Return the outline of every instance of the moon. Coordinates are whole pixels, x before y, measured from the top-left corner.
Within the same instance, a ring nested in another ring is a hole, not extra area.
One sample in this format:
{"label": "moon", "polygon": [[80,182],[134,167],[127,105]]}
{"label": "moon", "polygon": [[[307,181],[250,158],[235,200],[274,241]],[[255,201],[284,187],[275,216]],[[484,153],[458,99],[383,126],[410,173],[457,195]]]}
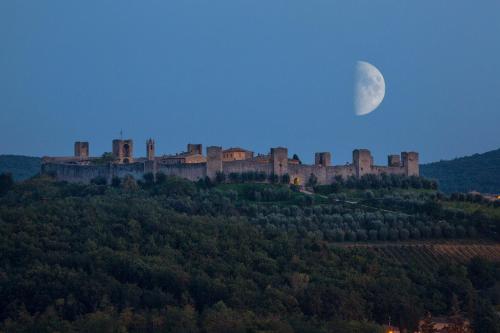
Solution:
{"label": "moon", "polygon": [[384,98],[385,94],[385,81],[383,76],[379,70],[376,67],[369,63],[364,61],[358,61],[356,65],[355,75],[354,108],[355,114],[359,116],[365,115],[370,113],[376,109],[380,105]]}

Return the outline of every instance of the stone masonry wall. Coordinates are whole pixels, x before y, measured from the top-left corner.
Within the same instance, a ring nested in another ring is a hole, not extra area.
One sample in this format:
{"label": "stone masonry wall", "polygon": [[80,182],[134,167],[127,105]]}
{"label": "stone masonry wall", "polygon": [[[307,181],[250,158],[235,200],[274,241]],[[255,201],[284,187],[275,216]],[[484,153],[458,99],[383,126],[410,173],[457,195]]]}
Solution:
{"label": "stone masonry wall", "polygon": [[270,163],[260,163],[256,161],[235,160],[237,161],[233,161],[223,162],[222,166],[224,174],[227,176],[231,173],[259,172],[264,172],[268,175],[273,172],[273,165]]}
{"label": "stone masonry wall", "polygon": [[[113,177],[121,177],[131,176],[137,179],[142,179],[145,173],[151,172],[155,174],[161,172],[167,175],[182,177],[194,181],[208,177],[213,180],[218,172],[223,171],[227,176],[232,173],[257,172],[263,172],[268,175],[275,174],[279,176],[286,174],[290,175],[290,182],[295,184],[306,185],[312,174],[316,177],[318,184],[331,184],[338,175],[345,179],[351,176],[359,177],[366,174],[380,175],[384,173],[410,176],[419,174],[418,153],[412,152],[403,152],[401,156],[402,163],[398,166],[379,166],[373,165],[373,159],[369,151],[364,149],[353,151],[353,163],[341,166],[331,166],[319,164],[312,165],[296,164],[288,164],[288,153],[286,148],[271,148],[271,160],[267,163],[258,162],[254,160],[241,160],[222,162],[222,147],[207,147],[207,163],[164,164],[153,161],[148,161],[125,164],[111,164],[103,165],[71,164],[74,160],[51,158],[44,159],[42,166],[42,173],[50,173],[55,175],[58,180],[62,181],[87,183],[97,177],[104,177],[110,182]],[[389,164],[393,164],[389,158]]]}
{"label": "stone masonry wall", "polygon": [[192,181],[196,181],[200,179],[204,179],[206,176],[206,170],[207,168],[206,163],[198,163],[196,164],[183,164],[165,165],[161,165],[157,166],[157,172],[161,172],[169,176],[176,176],[180,177],[185,178]]}

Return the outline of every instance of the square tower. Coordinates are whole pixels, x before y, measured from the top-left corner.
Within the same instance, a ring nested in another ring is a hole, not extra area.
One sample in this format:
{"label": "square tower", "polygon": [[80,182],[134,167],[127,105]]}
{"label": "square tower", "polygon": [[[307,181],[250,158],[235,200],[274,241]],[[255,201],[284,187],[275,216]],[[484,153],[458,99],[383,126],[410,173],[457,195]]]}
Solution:
{"label": "square tower", "polygon": [[402,165],[405,170],[405,175],[408,176],[419,176],[419,154],[416,152],[403,152],[401,153]]}
{"label": "square tower", "polygon": [[74,145],[74,156],[77,157],[84,159],[89,157],[89,144],[88,142],[84,142],[77,141]]}
{"label": "square tower", "polygon": [[222,164],[222,147],[214,146],[210,146],[206,148],[207,152],[206,173],[206,176],[212,180],[216,179],[216,176],[218,172],[222,172],[223,171]]}
{"label": "square tower", "polygon": [[188,144],[187,147],[187,152],[191,154],[197,154],[202,155],[202,144]]}
{"label": "square tower", "polygon": [[388,166],[391,167],[400,167],[401,165],[401,160],[400,155],[388,155]]}
{"label": "square tower", "polygon": [[332,165],[331,164],[331,153],[329,152],[319,152],[315,153],[315,165],[328,166]]}
{"label": "square tower", "polygon": [[146,154],[147,160],[151,161],[155,159],[155,141],[150,138],[146,143]]}
{"label": "square tower", "polygon": [[363,175],[371,173],[371,171],[373,164],[373,159],[371,155],[371,152],[367,149],[357,149],[353,151],[353,164],[355,168],[356,176],[357,178],[361,178]]}
{"label": "square tower", "polygon": [[274,175],[276,175],[280,177],[288,173],[288,149],[283,147],[277,147],[275,148],[271,148],[271,161],[273,165],[273,171]]}
{"label": "square tower", "polygon": [[116,139],[114,140],[113,141],[113,145],[112,150],[114,158],[116,159],[118,163],[124,163],[122,164],[132,163],[133,161],[133,140],[129,139],[125,140],[120,139]]}

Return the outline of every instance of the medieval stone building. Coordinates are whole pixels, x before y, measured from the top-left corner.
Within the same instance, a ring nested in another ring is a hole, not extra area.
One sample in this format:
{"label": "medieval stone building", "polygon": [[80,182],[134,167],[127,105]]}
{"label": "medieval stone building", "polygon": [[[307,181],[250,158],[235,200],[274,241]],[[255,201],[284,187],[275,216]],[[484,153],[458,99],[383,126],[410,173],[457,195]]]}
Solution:
{"label": "medieval stone building", "polygon": [[352,162],[345,165],[332,165],[330,152],[321,152],[315,153],[314,165],[301,164],[297,159],[288,158],[288,148],[280,147],[271,148],[269,154],[259,154],[255,157],[253,152],[242,148],[231,148],[224,150],[219,146],[208,146],[204,157],[201,144],[187,144],[187,151],[176,154],[155,156],[155,140],[149,139],[146,143],[146,157],[134,157],[133,143],[132,139],[124,140],[119,139],[112,142],[112,153],[109,159],[106,154],[101,157],[89,157],[89,142],[75,142],[75,156],[69,157],[43,157],[42,172],[53,174],[57,180],[75,182],[88,182],[97,177],[103,177],[110,182],[113,177],[124,177],[128,175],[140,180],[145,173],[162,173],[181,177],[194,181],[208,177],[213,180],[219,172],[228,175],[232,173],[258,172],[281,177],[288,174],[291,183],[298,185],[305,185],[312,175],[317,179],[318,184],[331,184],[337,176],[345,178],[352,176],[359,178],[368,174],[393,174],[409,176],[419,176],[419,157],[417,152],[403,152],[399,155],[389,155],[387,166],[374,166],[373,157],[368,149],[354,149]]}

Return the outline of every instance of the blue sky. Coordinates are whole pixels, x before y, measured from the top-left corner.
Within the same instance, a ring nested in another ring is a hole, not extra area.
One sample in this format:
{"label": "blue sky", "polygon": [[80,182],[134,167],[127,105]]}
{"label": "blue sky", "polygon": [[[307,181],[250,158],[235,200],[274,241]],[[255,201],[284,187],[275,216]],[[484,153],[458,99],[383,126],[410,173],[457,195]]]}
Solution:
{"label": "blue sky", "polygon": [[[111,140],[119,136],[120,130],[135,141],[137,155],[144,155],[146,138],[156,138],[158,153],[182,151],[188,141],[206,145],[243,146],[258,152],[267,152],[270,146],[286,146],[306,161],[311,161],[314,151],[332,151],[334,164],[342,164],[351,159],[352,148],[370,148],[377,163],[384,163],[386,154],[409,150],[419,150],[423,162],[449,158],[500,148],[500,1],[386,0],[347,1],[321,0],[134,1],[2,0],[0,4],[0,154],[71,155],[74,140],[89,140],[93,156],[111,150]],[[375,65],[384,75],[387,87],[385,99],[376,111],[363,117],[355,116],[353,110],[353,83],[355,64],[360,59]]]}

